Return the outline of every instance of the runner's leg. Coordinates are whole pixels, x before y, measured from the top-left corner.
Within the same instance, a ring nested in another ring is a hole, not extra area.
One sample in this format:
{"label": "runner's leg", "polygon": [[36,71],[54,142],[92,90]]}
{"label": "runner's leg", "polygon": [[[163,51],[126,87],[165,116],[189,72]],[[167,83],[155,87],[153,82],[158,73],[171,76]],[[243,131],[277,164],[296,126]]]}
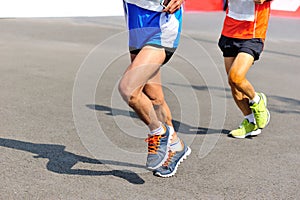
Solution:
{"label": "runner's leg", "polygon": [[246,79],[246,75],[248,71],[252,65],[254,60],[253,56],[249,54],[241,52],[236,56],[238,57],[225,57],[224,59],[226,71],[228,75],[228,81],[231,87],[232,94],[235,101],[237,105],[240,109],[243,112],[244,116],[251,114],[252,112],[249,106],[249,99],[253,99],[255,95],[255,91],[253,87],[250,82]]}
{"label": "runner's leg", "polygon": [[133,59],[133,61],[126,71],[119,83],[119,90],[122,97],[127,102],[129,106],[133,108],[143,122],[148,126],[151,131],[161,126],[157,117],[151,101],[147,95],[143,91],[144,87],[151,78],[152,78],[159,72],[161,64],[162,64],[165,58],[165,51],[161,48],[157,48],[149,46],[145,46]]}
{"label": "runner's leg", "polygon": [[[159,121],[166,123],[169,126],[173,127],[172,121],[172,117],[171,112],[164,98],[164,95],[161,83],[161,74],[159,71],[152,79],[148,81],[143,90],[144,93],[148,96],[151,101]],[[175,131],[171,142],[172,143],[173,141],[177,141],[177,135]]]}

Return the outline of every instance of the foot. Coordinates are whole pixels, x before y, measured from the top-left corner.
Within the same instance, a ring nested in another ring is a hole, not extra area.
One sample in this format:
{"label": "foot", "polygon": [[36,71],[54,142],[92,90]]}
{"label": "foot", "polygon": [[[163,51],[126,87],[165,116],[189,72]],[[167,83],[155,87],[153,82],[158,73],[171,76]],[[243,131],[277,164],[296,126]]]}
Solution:
{"label": "foot", "polygon": [[173,176],[176,172],[178,167],[183,160],[187,158],[188,154],[189,156],[191,152],[191,149],[184,143],[183,142],[184,146],[182,151],[173,151],[169,150],[169,155],[167,160],[162,166],[155,170],[154,170],[153,174],[160,177],[164,177],[164,178]]}
{"label": "foot", "polygon": [[249,136],[255,136],[261,133],[261,129],[258,128],[256,124],[252,123],[251,123],[246,119],[245,118],[241,124],[238,129],[233,130],[229,133],[232,137],[239,138],[245,138]]}
{"label": "foot", "polygon": [[261,129],[265,128],[268,124],[270,120],[270,114],[267,108],[267,99],[265,95],[266,94],[260,93],[256,93],[259,95],[260,99],[259,103],[255,103],[251,105],[250,106],[250,107],[252,110],[253,111],[257,126]]}
{"label": "foot", "polygon": [[170,142],[172,138],[174,131],[171,131],[167,126],[163,125],[163,126],[165,133],[161,135],[152,135],[148,137],[145,141],[148,142],[148,154],[147,158],[146,167],[151,170],[157,169],[159,167],[167,160],[168,156],[168,150],[170,146]]}

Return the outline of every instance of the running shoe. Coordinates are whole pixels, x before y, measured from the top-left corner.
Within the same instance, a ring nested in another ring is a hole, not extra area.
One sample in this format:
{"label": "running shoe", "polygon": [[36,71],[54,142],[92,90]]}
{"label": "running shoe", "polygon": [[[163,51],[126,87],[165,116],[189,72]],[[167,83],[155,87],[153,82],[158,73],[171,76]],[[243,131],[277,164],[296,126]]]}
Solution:
{"label": "running shoe", "polygon": [[267,99],[265,95],[266,94],[260,93],[256,93],[259,95],[260,99],[259,103],[255,103],[251,105],[250,106],[250,107],[252,110],[253,111],[257,126],[261,129],[265,128],[268,124],[270,120],[270,114],[267,108]]}
{"label": "running shoe", "polygon": [[148,153],[147,158],[146,167],[151,170],[157,169],[159,167],[167,160],[168,156],[168,150],[170,146],[170,142],[172,138],[174,131],[170,131],[170,130],[167,126],[163,125],[163,130],[164,128],[165,133],[161,135],[152,135],[148,137],[145,141],[148,142]]}
{"label": "running shoe", "polygon": [[168,158],[164,164],[153,172],[154,175],[157,176],[165,178],[173,176],[176,172],[178,167],[183,160],[187,158],[188,154],[189,156],[191,152],[190,146],[189,148],[184,142],[184,147],[182,151],[173,151],[169,150],[169,154]]}
{"label": "running shoe", "polygon": [[247,120],[249,119],[244,119],[242,123],[241,124],[238,129],[233,130],[228,134],[232,136],[232,137],[239,138],[245,138],[249,136],[255,136],[260,134],[261,133],[261,129],[258,128],[257,125],[251,122],[251,123]]}

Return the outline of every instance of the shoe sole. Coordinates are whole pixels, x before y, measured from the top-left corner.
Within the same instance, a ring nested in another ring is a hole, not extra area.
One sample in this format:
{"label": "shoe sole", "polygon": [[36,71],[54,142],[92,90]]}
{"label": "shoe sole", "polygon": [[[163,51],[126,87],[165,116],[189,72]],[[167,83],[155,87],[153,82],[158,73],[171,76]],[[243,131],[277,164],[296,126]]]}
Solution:
{"label": "shoe sole", "polygon": [[268,109],[267,108],[267,99],[265,94],[264,93],[260,93],[262,98],[263,98],[264,102],[264,104],[266,108],[268,114],[268,118],[266,123],[264,127],[258,127],[261,129],[265,128],[269,123],[270,121],[270,113]]}
{"label": "shoe sole", "polygon": [[159,173],[160,172],[157,172],[153,175],[159,176],[165,178],[171,177],[175,175],[177,171],[177,169],[181,162],[183,162],[183,160],[187,159],[187,155],[188,157],[191,153],[191,151],[190,147],[187,147],[188,149],[185,153],[180,159],[177,163],[173,172],[169,174],[164,175]]}
{"label": "shoe sole", "polygon": [[[173,138],[174,130],[173,132],[169,134],[169,136],[167,146],[167,153],[166,153],[164,158],[163,159],[160,163],[153,167],[151,167],[147,166],[148,169],[153,171],[154,170],[158,168],[163,165],[163,164],[168,158],[168,152],[169,152],[168,150],[170,146],[172,138]],[[170,130],[167,125],[163,125],[169,130],[170,133]]]}
{"label": "shoe sole", "polygon": [[258,129],[253,131],[246,134],[242,136],[235,136],[230,134],[232,137],[240,139],[244,139],[244,138],[252,136],[256,136],[260,134],[261,133],[261,129],[260,128]]}

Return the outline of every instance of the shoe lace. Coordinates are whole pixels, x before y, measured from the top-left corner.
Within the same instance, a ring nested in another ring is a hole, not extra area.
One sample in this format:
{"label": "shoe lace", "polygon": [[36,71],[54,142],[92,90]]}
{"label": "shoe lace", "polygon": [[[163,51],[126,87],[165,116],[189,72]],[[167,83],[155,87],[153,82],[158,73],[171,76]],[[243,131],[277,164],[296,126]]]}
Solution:
{"label": "shoe lace", "polygon": [[176,153],[174,150],[174,152],[170,150],[169,150],[168,154],[168,158],[167,159],[162,166],[167,167],[171,162],[171,160]]}
{"label": "shoe lace", "polygon": [[158,150],[160,143],[160,139],[164,136],[160,135],[152,135],[154,136],[150,136],[144,140],[146,141],[144,142],[148,142],[148,153],[151,154],[157,154],[157,150]]}

